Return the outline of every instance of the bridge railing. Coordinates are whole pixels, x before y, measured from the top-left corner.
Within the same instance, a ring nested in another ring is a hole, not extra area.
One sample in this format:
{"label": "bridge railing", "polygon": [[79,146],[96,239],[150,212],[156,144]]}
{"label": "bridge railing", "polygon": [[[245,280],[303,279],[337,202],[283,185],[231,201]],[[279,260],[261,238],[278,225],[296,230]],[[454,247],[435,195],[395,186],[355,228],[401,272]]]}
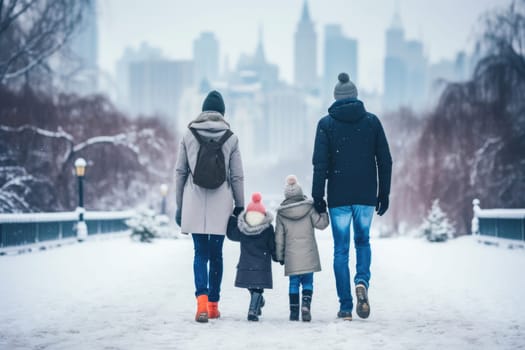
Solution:
{"label": "bridge railing", "polygon": [[[60,212],[58,213],[44,213],[0,214],[0,253],[7,251],[8,249],[30,245],[45,246],[47,242],[66,240],[76,240],[77,233],[76,228],[78,217],[78,212]],[[88,236],[120,232],[129,230],[125,222],[134,215],[134,211],[106,212],[88,211],[84,214],[88,230]]]}
{"label": "bridge railing", "polygon": [[472,234],[480,241],[498,244],[504,242],[513,245],[525,246],[525,209],[480,209],[480,200],[476,199],[473,202],[473,210],[474,214],[472,222]]}

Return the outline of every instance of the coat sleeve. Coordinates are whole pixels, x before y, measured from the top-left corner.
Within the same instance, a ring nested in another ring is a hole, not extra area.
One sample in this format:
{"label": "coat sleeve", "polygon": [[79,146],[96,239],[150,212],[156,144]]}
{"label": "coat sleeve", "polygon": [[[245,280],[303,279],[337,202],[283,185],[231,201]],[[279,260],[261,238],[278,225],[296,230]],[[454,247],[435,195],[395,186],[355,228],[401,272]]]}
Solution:
{"label": "coat sleeve", "polygon": [[284,261],[285,249],[285,230],[280,215],[278,214],[276,219],[275,240],[276,260],[279,261]]}
{"label": "coat sleeve", "polygon": [[314,150],[312,159],[313,171],[312,198],[324,198],[325,192],[325,185],[328,174],[330,158],[329,149],[329,142],[326,130],[322,126],[322,119],[318,124],[316,132]]}
{"label": "coat sleeve", "polygon": [[238,227],[238,218],[232,215],[229,219],[228,222],[226,236],[232,241],[234,241],[239,242],[241,238],[241,233]]}
{"label": "coat sleeve", "polygon": [[175,192],[176,194],[176,205],[178,209],[182,208],[183,197],[184,187],[190,172],[187,155],[185,143],[183,138],[180,143],[178,153],[176,164],[176,182],[175,180],[176,188]]}
{"label": "coat sleeve", "polygon": [[377,119],[378,126],[377,131],[376,143],[375,148],[375,155],[378,172],[379,188],[378,196],[388,196],[390,193],[391,182],[392,166],[392,158],[390,152],[389,147],[385,133],[380,121]]}
{"label": "coat sleeve", "polygon": [[244,178],[242,160],[239,145],[238,139],[237,139],[234,147],[232,152],[230,156],[230,182],[232,187],[234,202],[235,207],[244,207]]}
{"label": "coat sleeve", "polygon": [[329,224],[329,217],[327,212],[320,214],[314,209],[313,210],[312,208],[310,217],[313,226],[318,229],[323,230],[327,228]]}
{"label": "coat sleeve", "polygon": [[269,226],[268,241],[268,250],[270,253],[273,261],[278,261],[276,254],[276,251],[275,236],[273,224]]}

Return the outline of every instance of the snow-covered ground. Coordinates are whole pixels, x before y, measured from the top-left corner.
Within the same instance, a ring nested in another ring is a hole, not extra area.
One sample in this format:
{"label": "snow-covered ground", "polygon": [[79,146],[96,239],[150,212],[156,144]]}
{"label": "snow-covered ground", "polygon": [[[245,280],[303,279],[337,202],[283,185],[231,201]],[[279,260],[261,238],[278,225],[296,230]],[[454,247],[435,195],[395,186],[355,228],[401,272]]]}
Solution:
{"label": "snow-covered ground", "polygon": [[266,302],[261,322],[251,324],[246,320],[249,298],[247,291],[233,287],[233,283],[239,247],[234,243],[225,241],[225,269],[220,307],[223,317],[201,325],[194,321],[195,303],[193,292],[192,259],[193,251],[191,239],[159,240],[152,244],[135,243],[126,238],[88,242],[25,255],[0,257],[0,349],[295,349],[525,349],[525,251],[500,248],[478,244],[467,237],[441,244],[411,239],[377,239],[373,241],[373,262],[370,295],[372,310],[370,319],[347,322],[336,319],[338,307],[331,264],[332,242],[329,231],[317,234],[324,271],[316,274],[311,323],[288,322],[288,285],[280,265],[274,263],[274,289],[265,292]]}

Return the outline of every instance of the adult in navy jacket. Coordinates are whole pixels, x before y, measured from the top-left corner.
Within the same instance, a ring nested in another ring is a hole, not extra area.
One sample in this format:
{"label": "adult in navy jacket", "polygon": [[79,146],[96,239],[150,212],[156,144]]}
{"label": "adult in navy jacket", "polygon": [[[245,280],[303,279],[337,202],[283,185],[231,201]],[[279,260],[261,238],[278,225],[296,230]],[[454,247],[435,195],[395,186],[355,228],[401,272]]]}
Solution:
{"label": "adult in navy jacket", "polygon": [[356,310],[358,315],[363,318],[369,317],[370,305],[368,298],[370,274],[371,252],[369,241],[369,232],[375,207],[378,215],[382,215],[388,210],[391,178],[392,161],[387,140],[381,124],[377,116],[367,112],[362,101],[357,99],[357,88],[350,80],[348,74],[340,73],[334,91],[335,101],[328,110],[329,114],[320,120],[317,127],[313,159],[313,174],[312,195],[316,210],[321,213],[326,211],[325,186],[327,180],[327,199],[334,241],[334,269],[336,280],[336,286],[340,305],[338,316],[345,319],[351,319],[354,305],[351,292],[349,268],[350,225],[353,219],[354,241],[356,252],[356,273],[354,279],[357,301]]}

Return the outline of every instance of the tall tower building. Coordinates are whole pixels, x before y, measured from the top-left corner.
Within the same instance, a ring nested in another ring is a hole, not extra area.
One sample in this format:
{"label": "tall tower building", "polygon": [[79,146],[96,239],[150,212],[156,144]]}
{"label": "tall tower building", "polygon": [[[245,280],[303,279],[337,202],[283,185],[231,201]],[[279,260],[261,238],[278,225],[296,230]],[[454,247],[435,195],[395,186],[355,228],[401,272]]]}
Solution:
{"label": "tall tower building", "polygon": [[396,12],[391,25],[386,32],[386,51],[384,75],[384,107],[388,110],[393,110],[403,106],[408,106],[419,109],[424,106],[426,96],[427,78],[427,61],[424,55],[423,45],[420,41],[414,40],[406,40],[399,12]]}
{"label": "tall tower building", "polygon": [[307,0],[305,0],[304,3],[301,17],[295,35],[294,58],[294,84],[299,88],[309,90],[313,90],[318,87],[317,80],[317,37],[313,23],[310,16]]}
{"label": "tall tower building", "polygon": [[357,60],[358,54],[358,45],[357,40],[343,36],[341,25],[333,24],[325,26],[324,55],[323,99],[325,104],[330,103],[333,99],[333,90],[334,86],[337,82],[337,77],[340,72],[347,72],[353,82],[357,84],[357,76],[358,64]]}
{"label": "tall tower building", "polygon": [[203,80],[207,80],[208,82],[217,80],[219,76],[219,43],[215,36],[215,34],[211,32],[203,32],[193,43],[193,53],[195,68],[195,83],[200,84]]}
{"label": "tall tower building", "polygon": [[98,24],[97,1],[93,0],[88,2],[81,22],[76,32],[73,36],[69,47],[71,54],[72,61],[67,61],[62,64],[61,71],[70,73],[73,78],[68,78],[65,82],[64,86],[67,91],[74,92],[82,95],[99,92],[98,75],[99,75],[98,66]]}
{"label": "tall tower building", "polygon": [[405,59],[405,38],[400,16],[396,11],[391,25],[386,32],[386,53],[384,71],[384,102],[385,108],[390,110],[398,108],[403,102],[406,94],[405,90],[407,77],[407,69]]}
{"label": "tall tower building", "polygon": [[137,61],[129,63],[129,90],[128,95],[130,99],[130,105],[132,112],[138,115],[150,115],[159,114],[165,117],[167,121],[173,125],[176,123],[177,112],[179,111],[181,97],[185,89],[194,85],[193,76],[194,69],[192,61],[188,61],[161,59]]}

